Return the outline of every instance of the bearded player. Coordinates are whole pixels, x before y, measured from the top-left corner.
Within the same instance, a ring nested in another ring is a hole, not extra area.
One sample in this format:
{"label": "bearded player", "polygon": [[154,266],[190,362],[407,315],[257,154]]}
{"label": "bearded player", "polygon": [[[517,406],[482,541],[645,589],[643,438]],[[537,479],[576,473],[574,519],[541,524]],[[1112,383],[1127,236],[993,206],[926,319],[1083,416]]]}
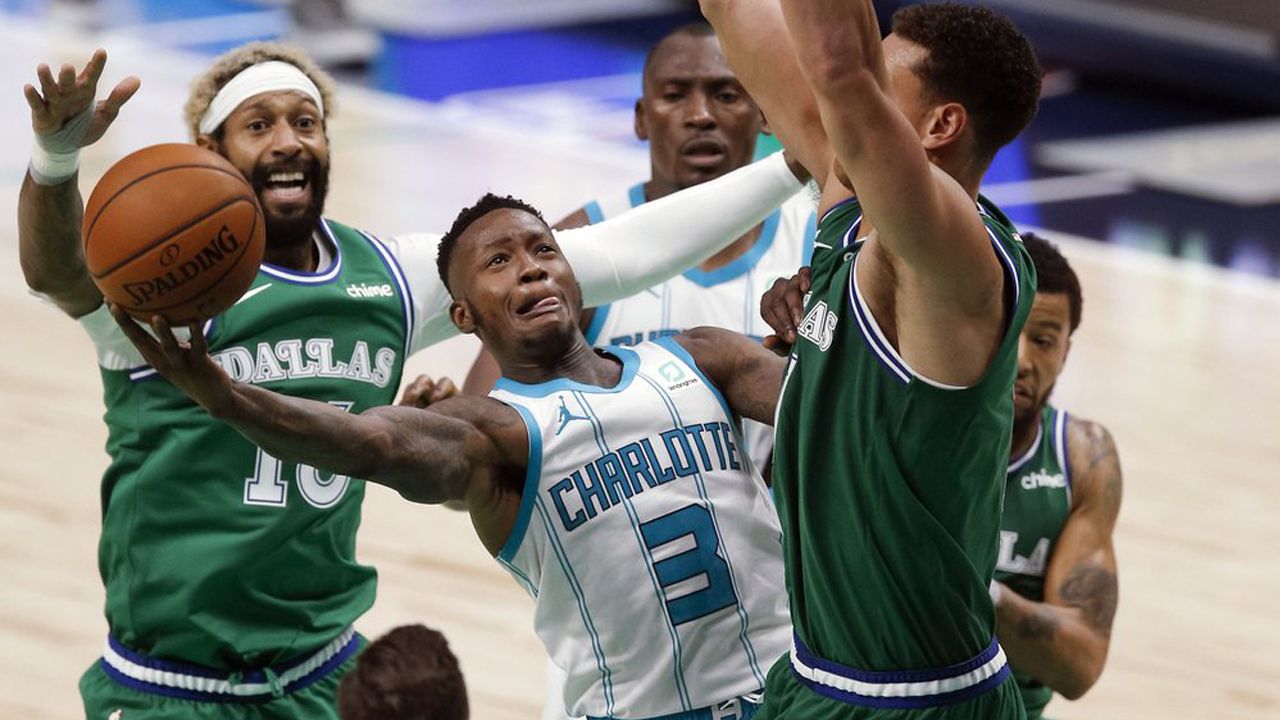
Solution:
{"label": "bearded player", "polygon": [[1051,243],[1028,233],[1022,237],[1036,268],[1039,283],[1032,309],[1020,341],[1014,399],[1014,426],[1001,524],[999,553],[992,593],[996,609],[998,634],[1008,655],[1029,718],[1039,718],[1055,691],[1069,699],[1079,698],[1096,682],[1105,664],[1118,597],[1116,557],[1112,539],[1122,495],[1121,472],[1116,447],[1106,427],[1051,406],[1049,398],[1067,359],[1072,335],[1081,322],[1082,296],[1078,279],[1069,263]]}
{"label": "bearded player", "polygon": [[955,4],[916,4],[896,13],[891,34],[881,39],[877,15],[867,0],[764,0],[701,0],[735,70],[770,120],[771,128],[823,186],[812,267],[812,293],[788,339],[795,340],[777,418],[773,481],[785,542],[789,598],[795,630],[792,649],[770,671],[764,716],[791,720],[831,718],[1022,718],[1022,704],[995,632],[995,615],[988,588],[995,567],[1003,482],[1011,439],[1018,338],[1034,297],[1034,271],[1011,223],[977,191],[996,152],[1025,128],[1037,109],[1041,71],[1029,43],[1008,20],[981,8]]}
{"label": "bearded player", "polygon": [[[38,85],[24,88],[37,142],[19,200],[19,251],[27,284],[83,326],[95,344],[104,385],[110,464],[101,482],[103,521],[99,550],[109,632],[102,655],[79,682],[87,716],[204,717],[336,718],[335,690],[362,643],[352,625],[375,599],[375,570],[356,561],[355,541],[364,489],[362,480],[283,460],[203,412],[149,366],[112,320],[85,267],[80,236],[83,206],[77,183],[78,150],[100,138],[139,86],[137,77],[121,81],[101,103],[93,101],[107,56],[99,50],[84,69],[37,67]],[[335,94],[332,81],[298,50],[257,42],[228,52],[195,81],[185,112],[193,142],[225,156],[254,186],[266,218],[266,254],[258,276],[239,303],[199,329],[211,349],[224,355],[234,378],[355,412],[393,402],[406,356],[453,334],[447,291],[434,270],[438,234],[419,234],[380,239],[322,216],[329,171],[328,118]],[[778,157],[653,204],[608,223],[562,234],[566,252],[580,264],[583,293],[591,304],[625,297],[696,263],[757,223],[800,186]]]}

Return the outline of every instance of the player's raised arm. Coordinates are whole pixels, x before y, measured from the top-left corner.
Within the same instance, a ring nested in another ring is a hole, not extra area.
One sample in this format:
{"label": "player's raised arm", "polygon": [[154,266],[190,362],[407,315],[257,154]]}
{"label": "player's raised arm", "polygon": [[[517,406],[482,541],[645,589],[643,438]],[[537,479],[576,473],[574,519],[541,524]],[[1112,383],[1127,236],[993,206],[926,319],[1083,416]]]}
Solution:
{"label": "player's raised arm", "polygon": [[687,351],[699,368],[716,387],[736,415],[773,426],[785,367],[785,360],[766,349],[758,342],[739,333],[715,327],[697,327],[676,336],[676,342]]}
{"label": "player's raised arm", "polygon": [[[493,400],[473,398],[446,399],[429,410],[398,406],[380,406],[355,415],[326,403],[283,395],[251,384],[233,381],[208,354],[204,338],[194,324],[191,342],[179,342],[162,318],[153,318],[154,339],[117,306],[112,306],[113,316],[150,365],[215,417],[229,424],[268,454],[289,462],[304,463],[328,472],[362,478],[393,488],[408,500],[423,503],[440,503],[452,500],[470,501],[486,492],[481,481],[493,479],[493,468],[502,465],[511,454],[502,449],[520,448],[525,429],[517,414]],[[481,424],[511,428],[510,436],[500,449]],[[516,450],[514,463],[523,464],[524,454]],[[503,423],[500,415],[509,415],[510,422]],[[496,416],[486,424],[486,413]]]}
{"label": "player's raised arm", "polygon": [[1121,501],[1122,489],[1121,470],[1114,442],[1105,428],[1098,424],[1071,418],[1068,425],[1069,465],[1072,469],[1073,504],[1046,570],[1043,603],[1023,598],[1005,585],[998,585],[996,609],[999,638],[1014,668],[1035,678],[1070,700],[1084,694],[1099,677],[1106,659],[1118,596],[1117,566],[1112,537]]}
{"label": "player's raised arm", "polygon": [[770,129],[784,145],[813,176],[820,186],[826,183],[833,156],[812,90],[800,79],[800,68],[777,0],[700,0],[701,11],[714,28],[727,60],[741,82],[768,120]]}
{"label": "player's raised arm", "polygon": [[40,64],[36,72],[40,87],[25,85],[23,91],[32,116],[32,126],[36,136],[32,159],[20,192],[18,207],[19,257],[28,287],[47,296],[72,318],[84,315],[100,305],[103,297],[92,281],[85,265],[81,237],[83,202],[77,185],[79,149],[97,140],[115,118],[121,106],[136,92],[141,83],[133,76],[120,81],[105,100],[95,103],[97,84],[106,64],[106,52],[99,48],[79,74],[71,64],[62,65],[56,78],[48,65]]}
{"label": "player's raised arm", "polygon": [[[957,142],[971,142],[964,132],[972,117],[959,102],[947,102],[916,118],[907,118],[893,94],[909,94],[913,89],[894,85],[920,81],[909,73],[891,80],[886,68],[886,53],[892,54],[893,63],[912,68],[926,60],[927,50],[908,42],[882,43],[875,11],[870,0],[783,0],[783,10],[797,53],[802,74],[814,92],[828,137],[869,221],[878,229],[883,247],[921,277],[920,281],[945,291],[946,299],[980,315],[1000,306],[991,302],[991,288],[1001,286],[1001,271],[974,204],[981,172],[977,172],[969,188],[930,161],[929,151]],[[834,202],[828,182],[827,206]]]}
{"label": "player's raised arm", "polygon": [[644,204],[618,216],[590,226],[555,232],[556,238],[565,257],[569,260],[583,289],[583,303],[589,307],[620,300],[666,280],[705,260],[763,221],[776,208],[800,190],[799,168],[791,168],[782,152],[722,176]]}

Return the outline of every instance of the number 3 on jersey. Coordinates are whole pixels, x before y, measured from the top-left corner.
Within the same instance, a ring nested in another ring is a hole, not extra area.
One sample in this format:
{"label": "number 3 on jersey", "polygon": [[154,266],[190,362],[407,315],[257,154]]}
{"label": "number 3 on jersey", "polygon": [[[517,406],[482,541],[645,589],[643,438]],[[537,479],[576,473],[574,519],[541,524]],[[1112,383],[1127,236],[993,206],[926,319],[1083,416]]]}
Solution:
{"label": "number 3 on jersey", "polygon": [[[666,605],[673,626],[697,619],[737,603],[728,564],[718,555],[719,542],[710,514],[706,508],[698,505],[688,505],[674,512],[644,523],[640,527],[645,544],[654,558],[653,567],[666,598]],[[693,580],[699,576],[705,576],[705,587],[672,598],[674,586]],[[689,541],[676,542],[691,536],[692,547],[660,559],[655,558],[664,546],[687,547]]]}
{"label": "number 3 on jersey", "polygon": [[[287,504],[288,484],[280,478],[283,462],[258,448],[253,476],[246,478],[243,498],[244,504],[283,507]],[[324,479],[316,468],[300,464],[296,466],[296,479],[299,491],[307,502],[313,506],[321,509],[333,506],[344,494],[349,482],[349,477],[344,475],[333,475]],[[330,403],[349,412],[353,402],[335,401]]]}

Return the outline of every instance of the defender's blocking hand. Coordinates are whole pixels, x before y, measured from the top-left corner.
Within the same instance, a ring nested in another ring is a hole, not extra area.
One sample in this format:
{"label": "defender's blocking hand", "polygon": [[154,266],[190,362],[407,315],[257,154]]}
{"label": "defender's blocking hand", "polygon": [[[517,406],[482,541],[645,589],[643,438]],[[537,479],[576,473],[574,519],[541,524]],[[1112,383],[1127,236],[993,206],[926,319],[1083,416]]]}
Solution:
{"label": "defender's blocking hand", "polygon": [[763,343],[766,348],[782,356],[786,356],[797,339],[797,329],[802,322],[804,310],[804,298],[811,288],[811,272],[808,266],[799,268],[797,274],[788,279],[778,279],[762,298],[760,311],[762,319],[774,330],[776,334],[765,337]]}
{"label": "defender's blocking hand", "polygon": [[140,79],[134,76],[127,77],[114,87],[106,99],[94,104],[98,82],[104,70],[107,57],[106,50],[98,49],[78,75],[72,64],[64,64],[55,78],[50,67],[42,63],[36,69],[40,90],[28,83],[22,90],[32,112],[32,127],[38,137],[49,139],[65,130],[69,131],[66,137],[56,138],[57,151],[65,152],[89,145],[99,139],[114,120],[123,104],[129,100],[140,87]]}

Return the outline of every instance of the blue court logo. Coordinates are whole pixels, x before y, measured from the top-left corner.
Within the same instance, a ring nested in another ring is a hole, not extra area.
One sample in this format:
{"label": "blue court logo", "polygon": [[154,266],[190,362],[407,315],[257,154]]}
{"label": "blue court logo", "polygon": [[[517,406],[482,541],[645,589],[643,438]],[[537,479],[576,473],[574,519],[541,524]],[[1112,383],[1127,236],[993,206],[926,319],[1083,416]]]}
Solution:
{"label": "blue court logo", "polygon": [[575,415],[568,409],[563,395],[558,397],[560,402],[559,415],[559,425],[555,433],[557,437],[571,421],[578,420],[590,420],[586,415]]}

